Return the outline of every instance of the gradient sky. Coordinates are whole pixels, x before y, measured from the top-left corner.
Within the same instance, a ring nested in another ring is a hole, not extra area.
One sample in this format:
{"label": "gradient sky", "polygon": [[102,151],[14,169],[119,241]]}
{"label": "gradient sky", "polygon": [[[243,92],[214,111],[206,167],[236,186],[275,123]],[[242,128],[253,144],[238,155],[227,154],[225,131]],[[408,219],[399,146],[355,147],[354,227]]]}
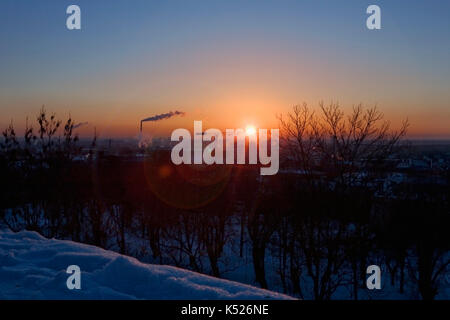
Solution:
{"label": "gradient sky", "polygon": [[[140,119],[173,110],[185,111],[187,115],[144,126],[148,134],[169,134],[172,129],[180,127],[192,128],[193,120],[203,120],[205,127],[230,128],[244,127],[248,124],[268,128],[277,126],[275,114],[287,112],[293,105],[305,101],[314,106],[320,101],[338,101],[345,107],[361,102],[367,105],[376,104],[396,126],[402,118],[409,117],[411,124],[410,135],[416,137],[450,138],[450,1],[373,1],[213,0],[147,1],[59,0],[0,0],[0,125],[3,129],[12,119],[19,129],[23,128],[26,115],[33,119],[42,105],[64,119],[70,114],[79,122],[89,121],[89,125],[78,129],[81,135],[91,135],[94,125],[103,137],[136,136]],[[369,4],[378,4],[382,11],[382,30],[370,31],[365,27],[366,9]],[[82,12],[82,31],[66,30],[66,7],[71,4],[79,4]]]}

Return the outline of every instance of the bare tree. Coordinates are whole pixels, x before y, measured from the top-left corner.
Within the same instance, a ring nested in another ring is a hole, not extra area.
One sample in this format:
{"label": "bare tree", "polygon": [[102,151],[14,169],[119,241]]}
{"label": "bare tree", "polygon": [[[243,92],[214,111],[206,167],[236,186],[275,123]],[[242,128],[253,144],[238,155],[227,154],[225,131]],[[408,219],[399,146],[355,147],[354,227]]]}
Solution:
{"label": "bare tree", "polygon": [[320,124],[323,139],[318,140],[318,147],[324,156],[323,160],[332,165],[332,169],[337,176],[340,183],[344,186],[349,186],[362,176],[356,176],[355,173],[363,168],[364,170],[373,169],[382,164],[383,160],[387,159],[392,153],[399,140],[405,135],[409,126],[408,120],[404,120],[400,129],[396,131],[391,129],[389,121],[384,120],[384,115],[378,110],[376,106],[371,108],[364,108],[361,104],[354,106],[350,115],[346,117],[339,104],[333,102],[326,107],[322,101],[319,105],[322,112],[322,120]]}
{"label": "bare tree", "polygon": [[[370,216],[372,196],[364,196],[365,201],[358,210],[348,195],[354,195],[357,189],[367,185],[385,164],[385,160],[392,154],[398,142],[406,133],[409,123],[405,120],[398,131],[391,130],[390,122],[384,120],[384,116],[376,107],[364,108],[362,104],[356,105],[347,117],[338,103],[325,104],[320,101],[318,110],[314,111],[305,103],[299,106],[294,106],[292,111],[285,116],[278,116],[281,130],[282,145],[287,151],[284,160],[300,174],[297,180],[299,184],[305,182],[309,195],[301,206],[303,211],[309,210],[313,213],[292,215],[298,222],[294,224],[299,238],[295,242],[301,250],[301,254],[293,255],[295,268],[290,271],[295,286],[303,268],[313,283],[313,296],[317,299],[328,299],[345,280],[340,269],[348,262],[352,268],[353,297],[357,299],[357,289],[365,260],[365,250],[350,243],[367,243],[369,232],[366,219]],[[363,217],[358,215],[362,208],[365,213]],[[299,197],[303,188],[297,188]],[[303,263],[295,262],[299,258],[303,259]],[[296,246],[291,247],[292,255],[294,251]],[[340,203],[346,200],[348,204]],[[325,202],[331,202],[330,207]],[[349,231],[350,224],[353,230]]]}

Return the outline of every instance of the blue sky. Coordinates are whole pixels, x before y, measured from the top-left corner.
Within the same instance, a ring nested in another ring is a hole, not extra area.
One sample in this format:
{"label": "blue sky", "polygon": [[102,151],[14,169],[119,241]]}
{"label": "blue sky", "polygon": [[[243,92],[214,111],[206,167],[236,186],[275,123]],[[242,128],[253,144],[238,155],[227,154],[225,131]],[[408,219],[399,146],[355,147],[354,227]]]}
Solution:
{"label": "blue sky", "polygon": [[[450,1],[274,1],[195,0],[173,1],[49,1],[1,0],[0,5],[0,107],[3,114],[0,126],[12,119],[20,125],[26,114],[34,115],[42,104],[63,115],[69,112],[80,120],[91,119],[107,132],[115,130],[127,135],[135,119],[165,111],[177,105],[196,117],[204,117],[213,124],[221,125],[221,117],[231,122],[234,115],[244,122],[253,117],[256,122],[266,124],[269,113],[284,112],[295,103],[338,100],[346,104],[356,103],[379,104],[382,110],[395,120],[408,115],[418,135],[450,136],[450,62]],[[82,13],[82,31],[70,31],[65,28],[66,8],[71,4],[80,5]],[[382,30],[370,31],[365,28],[366,9],[369,4],[378,4],[382,11]]]}

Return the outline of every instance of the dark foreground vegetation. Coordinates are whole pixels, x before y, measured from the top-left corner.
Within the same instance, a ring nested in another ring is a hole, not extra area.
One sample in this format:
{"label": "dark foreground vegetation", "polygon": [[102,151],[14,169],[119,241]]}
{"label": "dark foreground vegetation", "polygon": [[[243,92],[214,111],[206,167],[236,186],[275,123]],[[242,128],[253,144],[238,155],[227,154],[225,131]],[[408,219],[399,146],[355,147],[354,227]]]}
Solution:
{"label": "dark foreground vegetation", "polygon": [[119,154],[98,148],[96,137],[89,146],[81,147],[73,131],[75,124],[71,118],[64,124],[42,109],[35,127],[27,127],[24,134],[19,137],[11,124],[4,132],[0,145],[0,221],[15,231],[24,229],[37,231],[46,236],[83,242],[114,250],[151,262],[169,264],[226,278],[249,253],[254,280],[262,287],[309,299],[364,298],[367,265],[382,265],[384,284],[405,297],[435,299],[447,285],[445,277],[449,275],[450,173],[445,161],[439,166],[420,168],[401,164],[410,162],[409,146],[400,142],[406,131],[407,123],[397,132],[392,131],[377,110],[355,107],[349,117],[345,117],[338,105],[320,105],[320,115],[315,115],[306,105],[295,107],[291,114],[280,117],[281,141],[280,172],[274,176],[259,176],[259,169],[248,165],[224,166],[174,166],[170,160],[170,150],[149,148],[143,157]]}

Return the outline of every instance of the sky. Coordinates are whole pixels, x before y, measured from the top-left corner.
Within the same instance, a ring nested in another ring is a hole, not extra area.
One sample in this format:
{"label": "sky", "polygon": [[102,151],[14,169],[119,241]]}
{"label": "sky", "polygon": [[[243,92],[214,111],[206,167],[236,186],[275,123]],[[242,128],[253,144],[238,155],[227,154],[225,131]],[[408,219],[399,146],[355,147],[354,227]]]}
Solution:
{"label": "sky", "polygon": [[[409,135],[413,137],[434,138],[450,138],[450,2],[445,0],[415,1],[379,1],[349,0],[345,1],[257,0],[168,0],[162,1],[84,0],[0,0],[0,129],[6,127],[11,120],[20,132],[27,116],[34,119],[42,105],[62,119],[72,116],[77,122],[90,122],[77,130],[81,136],[91,136],[95,127],[102,137],[130,137],[138,135],[140,119],[179,109],[187,115],[144,125],[147,134],[167,136],[175,128],[192,128],[194,120],[202,120],[205,128],[237,128],[252,125],[263,128],[274,128],[278,125],[276,115],[288,112],[293,105],[305,102],[315,108],[322,99],[326,103],[337,101],[348,111],[353,104],[376,105],[397,128],[403,118],[408,118],[411,124]],[[375,3],[381,7],[381,30],[367,30],[366,25],[366,7]],[[81,30],[67,30],[66,25],[66,7],[76,3],[81,9]]]}

